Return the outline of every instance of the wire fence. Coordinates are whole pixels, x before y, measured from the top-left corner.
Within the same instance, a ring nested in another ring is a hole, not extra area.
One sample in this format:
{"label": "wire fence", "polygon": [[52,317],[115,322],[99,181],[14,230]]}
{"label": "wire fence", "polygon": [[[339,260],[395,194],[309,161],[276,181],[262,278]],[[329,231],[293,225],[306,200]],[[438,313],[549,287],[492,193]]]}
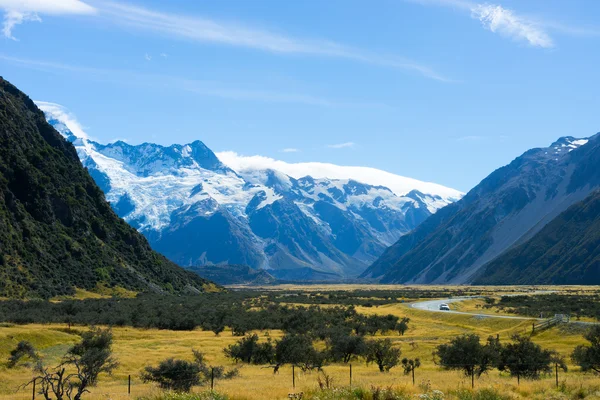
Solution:
{"label": "wire fence", "polygon": [[[352,363],[345,365],[336,365],[335,368],[325,367],[323,372],[315,371],[303,371],[300,367],[292,366],[284,369],[277,374],[265,371],[271,386],[288,393],[311,390],[318,387],[317,377],[326,373],[335,387],[382,386],[401,386],[412,387],[413,383],[411,375],[404,374],[402,368],[398,367],[386,374],[374,375],[377,369],[374,365],[368,374],[364,369],[357,373],[357,369]],[[137,373],[123,380],[90,388],[90,392],[83,396],[83,400],[115,400],[152,398],[162,392],[157,385],[143,382]],[[552,372],[542,374],[539,380],[527,381],[541,387],[553,388],[561,384],[582,387],[600,387],[600,378],[596,375],[561,371],[553,365]],[[422,370],[417,368],[415,373],[417,385],[422,382],[432,381],[438,383],[442,373],[452,383],[445,386],[471,388],[471,377],[456,371],[426,368]],[[250,393],[261,390],[263,383],[256,381],[251,377],[246,378],[242,376],[230,381],[215,380],[211,386],[211,381],[204,382],[204,386],[193,388],[195,392],[210,390],[212,385],[218,392],[228,393],[234,386],[242,387]],[[475,388],[489,385],[518,386],[518,379],[504,372],[500,374],[486,374],[474,378]],[[13,393],[0,395],[0,400],[40,400],[44,398],[42,394],[35,392],[31,385]],[[521,378],[521,385],[526,381]],[[542,366],[541,364],[527,366]]]}

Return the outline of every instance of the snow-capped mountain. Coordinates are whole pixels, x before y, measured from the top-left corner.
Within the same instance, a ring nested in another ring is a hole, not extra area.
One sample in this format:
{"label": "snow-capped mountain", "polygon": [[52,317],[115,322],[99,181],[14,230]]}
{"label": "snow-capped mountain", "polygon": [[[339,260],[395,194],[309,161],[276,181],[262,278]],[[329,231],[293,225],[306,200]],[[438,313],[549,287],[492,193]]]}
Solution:
{"label": "snow-capped mountain", "polygon": [[440,193],[423,193],[417,190],[395,193],[387,187],[359,182],[353,179],[332,179],[307,176],[295,178],[276,169],[247,166],[234,169],[224,163],[200,141],[184,145],[163,146],[147,143],[133,146],[121,141],[108,144],[101,144],[89,139],[73,118],[56,104],[37,102],[51,124],[74,144],[82,163],[90,172],[117,213],[146,236],[154,248],[182,266],[228,263],[268,269],[276,277],[284,279],[334,279],[357,276],[403,234],[407,233],[440,208],[460,198],[461,193],[442,186],[421,182],[413,187],[439,189]]}

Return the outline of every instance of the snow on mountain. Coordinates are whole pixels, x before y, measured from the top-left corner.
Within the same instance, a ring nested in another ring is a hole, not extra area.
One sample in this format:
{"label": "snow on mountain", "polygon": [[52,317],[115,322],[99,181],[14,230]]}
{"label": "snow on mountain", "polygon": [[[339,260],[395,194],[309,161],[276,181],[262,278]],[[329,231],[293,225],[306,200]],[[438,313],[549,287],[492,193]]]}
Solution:
{"label": "snow on mountain", "polygon": [[[256,162],[257,157],[242,157],[229,153],[215,154],[200,141],[182,145],[164,146],[148,143],[133,146],[121,141],[102,145],[89,138],[73,116],[64,108],[54,103],[38,102],[48,121],[75,146],[82,163],[90,172],[117,213],[146,236],[153,247],[182,266],[225,263],[240,264],[271,269],[276,277],[287,279],[336,279],[358,275],[390,245],[440,208],[459,198],[462,193],[442,186],[402,177],[371,168],[347,167],[318,163],[290,164],[260,157],[268,162]],[[384,182],[387,177],[393,189],[375,183]]]}
{"label": "snow on mountain", "polygon": [[244,156],[232,151],[216,152],[217,157],[225,164],[239,173],[252,173],[252,171],[277,170],[297,179],[307,176],[315,178],[344,179],[351,179],[371,185],[389,187],[397,196],[402,196],[413,190],[417,190],[421,192],[439,196],[450,202],[460,199],[465,193],[434,183],[421,181],[387,172],[376,168],[353,166],[341,166],[333,164],[317,162],[291,163],[257,155],[253,156]]}

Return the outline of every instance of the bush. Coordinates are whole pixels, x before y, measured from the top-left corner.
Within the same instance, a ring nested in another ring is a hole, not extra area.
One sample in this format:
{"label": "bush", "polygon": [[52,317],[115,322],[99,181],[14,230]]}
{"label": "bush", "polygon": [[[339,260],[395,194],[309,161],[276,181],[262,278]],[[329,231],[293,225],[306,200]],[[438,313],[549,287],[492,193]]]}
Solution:
{"label": "bush", "polygon": [[462,371],[464,375],[471,378],[472,388],[474,385],[474,378],[479,377],[495,366],[498,360],[500,349],[500,344],[498,338],[489,337],[486,344],[482,346],[479,335],[474,334],[469,334],[455,337],[447,344],[438,345],[434,353],[434,357],[439,364],[445,369]]}
{"label": "bush", "polygon": [[411,395],[402,389],[395,389],[390,387],[386,388],[372,386],[369,388],[360,387],[350,388],[334,388],[310,391],[305,394],[304,399],[309,400],[410,400],[414,399]]}
{"label": "bush", "polygon": [[467,389],[460,389],[455,392],[450,392],[459,400],[508,400],[512,397],[505,395],[501,394],[497,389],[493,388],[484,388],[479,390],[475,391]]}
{"label": "bush", "polygon": [[17,347],[11,351],[7,364],[7,368],[14,368],[20,362],[24,359],[28,359],[30,363],[33,362],[38,362],[40,358],[36,351],[34,347],[30,342],[26,341],[20,341],[17,345]]}
{"label": "bush", "polygon": [[337,332],[326,340],[327,352],[329,359],[335,362],[341,361],[347,363],[353,359],[354,359],[365,354],[367,347],[364,338],[361,336],[353,335],[349,335],[342,332]]}
{"label": "bush", "polygon": [[510,343],[502,347],[499,365],[498,364],[499,371],[508,370],[511,376],[516,376],[519,382],[521,378],[530,379],[539,379],[541,373],[548,373],[552,371],[551,363],[558,363],[561,368],[566,369],[563,361],[558,357],[556,353],[550,350],[544,349],[539,345],[532,342],[530,337],[519,335],[513,335],[512,339],[514,343]]}
{"label": "bush", "polygon": [[144,382],[153,382],[158,384],[161,389],[170,390],[177,392],[189,392],[193,386],[199,386],[202,382],[200,376],[200,367],[197,363],[184,360],[178,360],[171,358],[160,362],[157,367],[147,366],[142,374],[142,378]]}
{"label": "bush", "polygon": [[215,379],[230,379],[240,375],[237,369],[227,371],[221,366],[208,366],[205,362],[203,354],[193,349],[194,361],[189,361],[170,358],[162,361],[157,367],[147,366],[142,374],[142,380],[145,382],[153,382],[158,384],[160,388],[177,392],[189,393],[192,387],[203,385],[210,381],[211,377]]}
{"label": "bush", "polygon": [[377,364],[380,372],[389,372],[391,368],[395,367],[399,364],[401,352],[399,348],[394,348],[390,339],[381,339],[377,340],[372,340],[367,342],[366,359],[367,364],[373,363]]}
{"label": "bush", "polygon": [[278,365],[289,364],[300,366],[304,371],[315,369],[320,370],[324,364],[326,358],[324,353],[317,351],[313,346],[312,341],[307,335],[293,335],[287,334],[281,340],[276,343],[275,350],[275,360]]}
{"label": "bush", "polygon": [[258,343],[259,339],[258,335],[254,334],[249,336],[244,337],[234,344],[228,346],[224,351],[225,355],[236,362],[241,361],[246,363],[259,364],[269,364],[273,362],[275,357],[275,349],[270,339],[263,343]]}
{"label": "bush", "polygon": [[587,345],[578,345],[573,352],[571,357],[574,362],[581,367],[582,371],[586,372],[589,371],[595,371],[596,373],[600,373],[600,326],[593,326],[583,337],[591,344]]}

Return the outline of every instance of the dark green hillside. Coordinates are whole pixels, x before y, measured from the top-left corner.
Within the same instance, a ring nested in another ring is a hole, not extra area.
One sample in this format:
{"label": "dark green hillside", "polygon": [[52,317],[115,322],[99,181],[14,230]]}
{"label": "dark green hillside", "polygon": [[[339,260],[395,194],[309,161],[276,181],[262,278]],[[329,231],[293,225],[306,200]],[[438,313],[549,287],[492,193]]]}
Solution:
{"label": "dark green hillside", "polygon": [[46,121],[43,114],[29,98],[15,87],[0,77],[0,297],[48,297],[73,293],[75,287],[91,290],[101,287],[113,288],[118,287],[136,291],[175,292],[195,292],[203,290],[209,283],[191,272],[187,272],[152,250],[143,236],[116,215],[105,200],[102,192],[81,164],[73,146],[67,142]]}
{"label": "dark green hillside", "polygon": [[528,241],[510,250],[487,265],[480,276],[475,280],[474,284],[583,284],[596,285],[600,284],[600,192],[594,192],[582,201],[573,205],[554,219],[532,238]]}

